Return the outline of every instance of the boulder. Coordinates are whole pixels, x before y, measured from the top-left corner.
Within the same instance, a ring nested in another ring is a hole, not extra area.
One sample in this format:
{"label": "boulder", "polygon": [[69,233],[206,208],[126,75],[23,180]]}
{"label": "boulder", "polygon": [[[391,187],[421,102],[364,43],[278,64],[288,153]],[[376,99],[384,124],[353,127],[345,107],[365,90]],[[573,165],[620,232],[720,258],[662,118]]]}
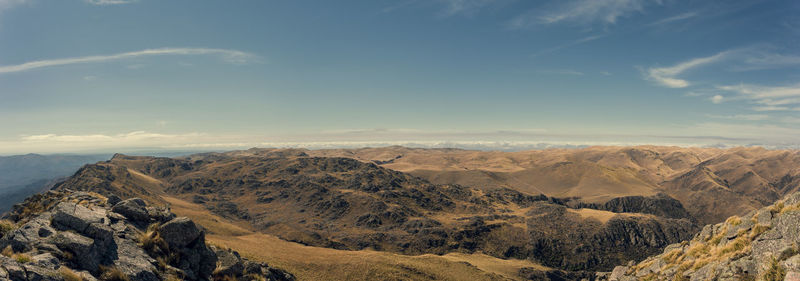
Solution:
{"label": "boulder", "polygon": [[32,257],[32,264],[41,267],[53,270],[59,269],[60,265],[60,260],[50,253],[43,253],[45,254],[40,254]]}
{"label": "boulder", "polygon": [[107,221],[105,211],[101,209],[93,210],[78,204],[67,202],[62,202],[56,206],[52,216],[52,225],[60,230],[74,230],[78,232],[83,233],[90,224],[95,223],[104,223]]}
{"label": "boulder", "polygon": [[158,276],[153,273],[157,268],[153,265],[157,262],[151,257],[133,241],[116,237],[115,242],[117,246],[117,253],[118,259],[114,261],[114,266],[127,275],[131,281],[155,281],[159,280]]}
{"label": "boulder", "polygon": [[201,236],[202,232],[193,221],[185,217],[178,217],[167,222],[159,227],[159,232],[164,240],[168,243],[170,247],[175,249],[184,247],[191,243]]}
{"label": "boulder", "polygon": [[122,215],[132,221],[141,223],[144,222],[144,223],[149,222],[150,218],[146,209],[146,204],[143,199],[139,198],[132,198],[125,200],[121,201],[112,207],[111,211]]}
{"label": "boulder", "polygon": [[[237,252],[233,251],[228,251],[219,249],[215,251],[218,259],[217,266],[214,273],[217,277],[232,276],[241,276],[245,269],[245,266],[241,258]],[[259,274],[260,272],[260,265],[259,267]]]}
{"label": "boulder", "polygon": [[71,253],[72,261],[82,268],[92,270],[96,269],[99,264],[98,256],[93,247],[94,240],[90,238],[71,232],[64,231],[56,234],[51,237],[48,242],[57,246],[61,250]]}

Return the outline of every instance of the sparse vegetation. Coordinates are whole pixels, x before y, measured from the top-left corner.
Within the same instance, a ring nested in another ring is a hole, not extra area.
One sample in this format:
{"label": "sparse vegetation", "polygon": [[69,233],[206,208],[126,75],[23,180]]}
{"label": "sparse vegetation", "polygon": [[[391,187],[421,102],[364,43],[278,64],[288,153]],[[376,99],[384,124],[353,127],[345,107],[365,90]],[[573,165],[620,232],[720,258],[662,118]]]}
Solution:
{"label": "sparse vegetation", "polygon": [[159,257],[166,257],[169,253],[169,249],[167,243],[163,239],[158,231],[160,224],[155,223],[148,226],[146,230],[139,235],[139,246],[141,247],[152,256]]}
{"label": "sparse vegetation", "polygon": [[16,229],[17,225],[13,222],[8,220],[0,220],[0,237],[4,236],[8,233]]}
{"label": "sparse vegetation", "polygon": [[784,268],[779,264],[779,260],[773,257],[769,263],[767,268],[761,277],[761,281],[783,281],[786,273]]}
{"label": "sparse vegetation", "polygon": [[740,217],[736,216],[731,216],[724,222],[726,223],[734,226],[738,226],[742,221]]}
{"label": "sparse vegetation", "polygon": [[14,252],[11,246],[12,245],[8,245],[1,251],[0,252],[3,256],[10,257],[14,254]]}
{"label": "sparse vegetation", "polygon": [[83,278],[71,269],[65,266],[61,266],[58,271],[61,277],[66,281],[84,281],[85,279]]}
{"label": "sparse vegetation", "polygon": [[19,263],[23,263],[21,264],[27,263],[32,261],[32,259],[29,255],[22,253],[17,253],[19,254],[15,254],[11,257],[13,258]]}
{"label": "sparse vegetation", "polygon": [[100,276],[100,280],[107,281],[130,281],[128,277],[120,270],[116,267],[112,266],[107,266],[99,265],[99,269],[101,273]]}
{"label": "sparse vegetation", "polygon": [[786,205],[784,206],[780,209],[779,214],[783,214],[787,212],[791,212],[800,211],[800,203],[796,204],[790,205]]}

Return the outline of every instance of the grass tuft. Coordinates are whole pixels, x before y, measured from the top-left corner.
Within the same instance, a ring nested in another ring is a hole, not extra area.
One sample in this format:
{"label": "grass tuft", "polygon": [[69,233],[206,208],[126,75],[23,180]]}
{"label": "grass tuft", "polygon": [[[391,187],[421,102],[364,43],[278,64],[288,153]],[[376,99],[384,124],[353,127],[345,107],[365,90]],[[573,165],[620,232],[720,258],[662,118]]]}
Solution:
{"label": "grass tuft", "polygon": [[786,273],[785,270],[780,265],[777,259],[773,257],[766,270],[762,275],[761,280],[766,281],[783,281]]}
{"label": "grass tuft", "polygon": [[16,229],[17,229],[17,225],[13,222],[8,220],[0,220],[0,237],[3,237],[8,233]]}
{"label": "grass tuft", "polygon": [[71,269],[65,266],[61,266],[58,271],[61,277],[66,281],[84,281],[85,279],[76,273]]}
{"label": "grass tuft", "polygon": [[725,221],[726,223],[734,226],[738,226],[742,221],[740,217],[736,216],[731,216]]}
{"label": "grass tuft", "polygon": [[18,263],[22,263],[22,264],[31,262],[32,260],[32,259],[29,255],[22,253],[18,253],[20,254],[15,254],[11,257],[14,258]]}
{"label": "grass tuft", "polygon": [[101,273],[99,279],[105,281],[130,281],[127,275],[126,275],[120,270],[116,267],[112,266],[107,266],[99,265],[99,269]]}
{"label": "grass tuft", "polygon": [[159,257],[164,257],[168,255],[169,251],[168,245],[158,232],[159,224],[155,223],[148,226],[147,230],[140,234],[139,239],[139,246],[143,248],[146,252],[152,256]]}

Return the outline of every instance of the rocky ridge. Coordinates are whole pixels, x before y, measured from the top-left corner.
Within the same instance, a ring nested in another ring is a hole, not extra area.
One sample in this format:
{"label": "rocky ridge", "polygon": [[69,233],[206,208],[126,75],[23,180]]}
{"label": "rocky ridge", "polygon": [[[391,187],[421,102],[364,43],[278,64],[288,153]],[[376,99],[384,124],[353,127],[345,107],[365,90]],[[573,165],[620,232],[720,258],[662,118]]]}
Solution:
{"label": "rocky ridge", "polygon": [[50,191],[32,196],[5,215],[0,226],[0,250],[0,280],[127,280],[131,281],[182,280],[295,280],[291,274],[264,264],[243,259],[236,252],[205,244],[205,230],[186,217],[177,217],[166,208],[148,206],[144,200],[137,198],[122,200],[114,195],[106,197],[92,192],[61,191]]}
{"label": "rocky ridge", "polygon": [[598,273],[597,280],[623,281],[632,280],[747,280],[800,280],[800,193],[794,193],[770,206],[753,211],[741,217],[733,216],[722,223],[706,226],[690,240],[667,246],[662,254],[650,257],[636,264],[632,262],[624,266],[617,266],[612,272]]}

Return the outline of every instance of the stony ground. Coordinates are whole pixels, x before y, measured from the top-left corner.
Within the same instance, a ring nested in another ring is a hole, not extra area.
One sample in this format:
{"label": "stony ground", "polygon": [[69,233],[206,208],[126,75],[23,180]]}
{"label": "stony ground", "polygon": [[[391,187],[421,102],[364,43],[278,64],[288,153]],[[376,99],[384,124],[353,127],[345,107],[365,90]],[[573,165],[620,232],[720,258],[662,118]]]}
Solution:
{"label": "stony ground", "polygon": [[750,213],[741,217],[734,216],[719,224],[706,226],[693,239],[666,247],[662,254],[648,258],[637,264],[630,263],[625,266],[619,266],[609,273],[598,273],[598,280],[626,281],[631,280],[752,280],[800,280],[800,193],[794,193],[770,206]]}
{"label": "stony ground", "polygon": [[113,195],[109,198],[93,193],[65,191],[50,191],[29,198],[6,215],[0,225],[0,250],[0,280],[128,280],[132,281],[171,280],[295,280],[291,274],[262,263],[251,262],[240,257],[238,253],[206,244],[204,231],[190,219],[176,216],[167,209],[147,206],[143,199],[134,198],[123,201]]}

